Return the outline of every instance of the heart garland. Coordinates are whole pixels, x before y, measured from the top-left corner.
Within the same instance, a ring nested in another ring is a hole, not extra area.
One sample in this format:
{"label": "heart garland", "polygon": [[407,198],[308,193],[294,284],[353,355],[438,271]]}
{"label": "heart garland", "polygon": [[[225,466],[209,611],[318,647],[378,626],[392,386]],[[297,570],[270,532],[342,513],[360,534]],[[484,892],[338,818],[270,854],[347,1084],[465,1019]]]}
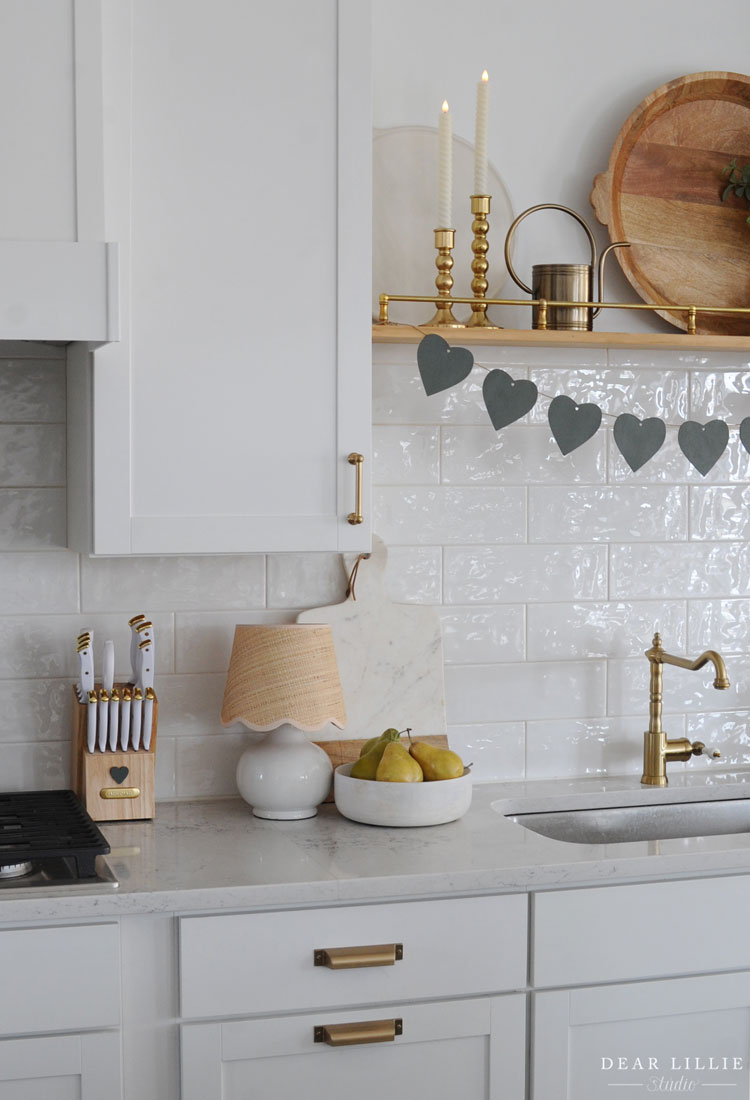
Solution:
{"label": "heart garland", "polygon": [[[474,365],[474,355],[466,348],[451,345],[437,334],[428,334],[418,344],[417,363],[426,394],[430,396],[458,384],[468,377]],[[529,380],[512,378],[506,371],[495,368],[487,372],[482,389],[484,402],[494,429],[498,431],[526,415],[534,406],[538,398],[538,387]],[[566,395],[559,395],[551,400],[548,412],[550,430],[562,454],[567,455],[591,439],[599,429],[603,411],[593,403],[578,404]],[[613,430],[615,444],[632,471],[636,472],[660,450],[666,438],[666,423],[656,416],[642,420],[631,414],[625,413],[616,417]],[[730,429],[723,420],[715,420],[704,424],[693,421],[684,422],[678,429],[678,445],[688,460],[704,477],[726,451]],[[750,415],[740,422],[739,435],[744,449],[750,454]]]}

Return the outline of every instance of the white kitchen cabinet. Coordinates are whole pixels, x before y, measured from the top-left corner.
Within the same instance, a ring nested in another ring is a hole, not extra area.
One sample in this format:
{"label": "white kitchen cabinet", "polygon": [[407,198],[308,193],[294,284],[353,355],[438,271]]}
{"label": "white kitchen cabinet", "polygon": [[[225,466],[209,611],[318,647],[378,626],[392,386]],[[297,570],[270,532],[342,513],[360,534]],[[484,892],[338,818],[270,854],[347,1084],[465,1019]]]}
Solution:
{"label": "white kitchen cabinet", "polygon": [[[239,1100],[248,1096],[269,1097],[305,1096],[311,1100],[341,1100],[355,1096],[360,1100],[412,1100],[416,1097],[445,1100],[523,1100],[525,1083],[525,996],[514,995],[471,1000],[386,1006],[349,1011],[324,1010],[315,1014],[269,1019],[185,1024],[181,1030],[182,1062],[182,1100]],[[386,1018],[399,1020],[403,1031],[392,1041],[332,1047],[314,1040],[315,1028],[329,1024],[353,1025]]]}
{"label": "white kitchen cabinet", "polygon": [[121,1058],[119,1034],[103,1032],[81,1035],[59,1035],[0,1041],[0,1100],[119,1100],[122,1094],[121,1081]]}
{"label": "white kitchen cabinet", "polygon": [[[628,1088],[640,1095],[644,1093],[718,1094],[726,1087],[737,1087],[737,1095],[748,1095],[748,1068],[750,1064],[750,973],[740,972],[688,978],[542,992],[534,996],[532,1054],[532,1100],[579,1100],[616,1094],[616,1090]],[[697,948],[688,932],[685,946],[689,951]]]}
{"label": "white kitchen cabinet", "polygon": [[[71,542],[97,554],[148,554],[369,549],[370,385],[370,17],[367,0],[280,0],[267,6],[222,0],[112,0],[103,8],[104,232],[121,245],[121,341],[95,351],[93,371],[85,349],[74,347],[69,356],[69,462]],[[347,460],[353,452],[364,456],[362,524],[351,525],[358,468]]]}

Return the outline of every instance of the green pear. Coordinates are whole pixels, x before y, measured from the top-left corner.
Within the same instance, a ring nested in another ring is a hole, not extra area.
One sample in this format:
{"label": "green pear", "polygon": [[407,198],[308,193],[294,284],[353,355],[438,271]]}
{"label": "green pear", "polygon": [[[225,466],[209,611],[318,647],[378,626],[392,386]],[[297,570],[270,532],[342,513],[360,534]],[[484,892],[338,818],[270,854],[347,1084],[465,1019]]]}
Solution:
{"label": "green pear", "polygon": [[409,753],[419,763],[426,781],[453,779],[461,776],[464,771],[464,765],[460,756],[451,750],[433,746],[425,742],[416,742],[410,744]]}
{"label": "green pear", "polygon": [[387,743],[376,772],[375,780],[383,782],[422,782],[424,777],[420,766],[416,760],[412,758],[404,746],[397,741]]}
{"label": "green pear", "polygon": [[375,742],[370,751],[361,756],[354,762],[350,774],[352,778],[359,779],[374,780],[376,777],[376,773],[384,753],[389,744],[394,743],[384,739],[375,739]]}
{"label": "green pear", "polygon": [[389,728],[380,735],[367,740],[360,751],[360,757],[364,756],[372,750],[379,741],[385,741],[385,742],[397,740],[400,736],[400,732],[393,728]]}

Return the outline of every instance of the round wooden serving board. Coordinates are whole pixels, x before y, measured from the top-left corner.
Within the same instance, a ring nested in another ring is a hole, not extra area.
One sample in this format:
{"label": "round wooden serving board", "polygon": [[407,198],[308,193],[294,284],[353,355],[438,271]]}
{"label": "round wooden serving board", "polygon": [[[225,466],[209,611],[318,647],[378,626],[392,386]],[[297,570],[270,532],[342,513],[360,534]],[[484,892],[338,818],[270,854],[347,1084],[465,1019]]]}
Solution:
{"label": "round wooden serving board", "polygon": [[[607,170],[595,177],[591,200],[597,219],[608,227],[611,241],[628,240],[632,247],[617,251],[617,258],[631,284],[645,302],[657,305],[705,305],[750,307],[750,226],[745,222],[750,210],[747,202],[733,195],[722,203],[721,195],[728,179],[721,172],[735,157],[739,168],[750,162],[750,76],[723,72],[706,72],[678,78],[652,92],[631,114],[616,139]],[[750,334],[750,315],[698,314],[697,333],[736,335]],[[687,315],[659,311],[662,316],[678,328],[687,329]]]}

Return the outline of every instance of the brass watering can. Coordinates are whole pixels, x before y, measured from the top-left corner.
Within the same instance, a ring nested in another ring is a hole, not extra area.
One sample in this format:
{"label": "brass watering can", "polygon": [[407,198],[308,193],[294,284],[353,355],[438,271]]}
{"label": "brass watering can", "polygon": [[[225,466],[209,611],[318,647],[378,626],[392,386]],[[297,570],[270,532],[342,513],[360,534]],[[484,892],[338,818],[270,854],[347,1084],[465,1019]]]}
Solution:
{"label": "brass watering can", "polygon": [[[611,243],[603,252],[598,264],[598,293],[594,299],[594,280],[597,263],[597,250],[593,235],[586,221],[572,209],[558,204],[540,204],[529,208],[515,219],[509,229],[505,243],[505,260],[509,273],[518,286],[531,295],[534,300],[581,302],[602,302],[604,264],[607,256],[613,249],[630,246],[628,242]],[[532,266],[532,287],[527,286],[518,276],[513,267],[510,255],[510,247],[515,230],[522,220],[532,213],[545,209],[561,210],[580,222],[588,237],[591,250],[591,264],[540,264]],[[547,310],[547,328],[553,330],[589,331],[593,329],[593,320],[600,310],[589,306],[549,306]],[[535,305],[532,309],[532,328],[538,329],[539,307]]]}

